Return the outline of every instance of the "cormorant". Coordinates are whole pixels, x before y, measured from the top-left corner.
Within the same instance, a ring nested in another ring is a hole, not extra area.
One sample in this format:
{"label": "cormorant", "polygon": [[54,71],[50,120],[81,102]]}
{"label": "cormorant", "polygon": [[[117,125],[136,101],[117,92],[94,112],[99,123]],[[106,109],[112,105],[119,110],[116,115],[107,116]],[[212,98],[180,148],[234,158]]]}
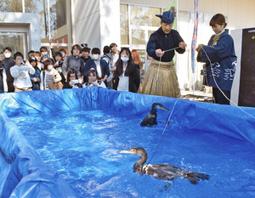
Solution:
{"label": "cormorant", "polygon": [[142,127],[147,126],[152,126],[157,124],[157,109],[166,110],[164,111],[168,111],[170,110],[162,105],[163,104],[157,103],[153,103],[150,111],[142,121],[140,124]]}
{"label": "cormorant", "polygon": [[144,174],[152,176],[156,178],[156,179],[167,180],[173,180],[178,177],[181,177],[189,180],[192,184],[196,184],[201,180],[209,180],[209,175],[201,173],[187,171],[169,164],[156,164],[158,165],[144,164],[147,160],[147,153],[144,148],[133,148],[129,150],[124,150],[120,151],[120,153],[125,154],[133,154],[140,155],[140,159],[135,163],[133,167],[133,171],[137,173],[142,175]]}

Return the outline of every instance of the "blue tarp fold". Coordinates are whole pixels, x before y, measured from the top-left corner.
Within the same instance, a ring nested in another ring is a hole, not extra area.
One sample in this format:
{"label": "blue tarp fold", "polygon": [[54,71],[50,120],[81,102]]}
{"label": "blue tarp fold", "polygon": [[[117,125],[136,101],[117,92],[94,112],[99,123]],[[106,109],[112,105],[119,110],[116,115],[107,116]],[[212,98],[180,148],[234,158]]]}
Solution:
{"label": "blue tarp fold", "polygon": [[24,197],[28,198],[43,197],[75,197],[75,193],[70,188],[61,177],[44,165],[37,154],[11,121],[12,117],[20,115],[47,114],[57,114],[68,111],[84,111],[94,109],[99,109],[122,115],[127,115],[139,114],[142,118],[149,110],[152,103],[159,102],[163,104],[173,111],[171,122],[171,127],[175,127],[181,131],[201,133],[210,133],[221,134],[247,141],[255,145],[255,110],[252,108],[240,108],[228,106],[223,106],[212,104],[199,103],[183,100],[178,100],[170,98],[135,94],[127,92],[120,92],[99,88],[89,88],[85,89],[78,89],[55,91],[42,91],[26,92],[14,94],[4,94],[0,96],[0,181],[0,198],[13,197]]}

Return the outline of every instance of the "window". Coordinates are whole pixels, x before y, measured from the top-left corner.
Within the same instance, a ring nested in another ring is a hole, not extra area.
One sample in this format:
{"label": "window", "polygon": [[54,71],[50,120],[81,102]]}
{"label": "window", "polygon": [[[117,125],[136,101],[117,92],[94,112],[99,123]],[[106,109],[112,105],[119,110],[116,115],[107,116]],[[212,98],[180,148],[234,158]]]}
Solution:
{"label": "window", "polygon": [[43,6],[42,1],[43,0],[25,0],[25,7],[24,5],[25,9],[25,12],[32,13],[36,13],[38,11],[39,7],[42,7]]}
{"label": "window", "polygon": [[66,20],[67,16],[66,18],[66,0],[57,0],[56,3],[56,16],[57,28],[59,28],[65,25],[66,25],[67,21]]}
{"label": "window", "polygon": [[131,36],[132,34],[132,44],[135,45],[146,45],[147,40],[146,42],[145,37],[145,31],[143,30],[132,29]]}
{"label": "window", "polygon": [[[41,45],[49,46],[52,48],[63,48],[68,46],[68,40],[71,36],[70,27],[67,26],[67,6],[71,4],[71,0],[0,0],[0,12],[12,12],[29,13],[31,18],[39,16],[39,20],[36,28],[38,33],[41,37]],[[15,32],[15,34],[10,34],[0,32],[1,33],[0,37],[1,41],[6,40],[18,49],[23,52],[27,51],[22,48],[22,51],[20,46],[26,46],[29,50],[29,41],[31,40],[22,34],[17,34],[20,32]],[[35,35],[25,34],[29,37],[31,37]],[[26,19],[22,19],[25,23]],[[28,44],[24,45],[25,41]],[[15,20],[13,23],[16,25]],[[38,50],[37,48],[32,50]],[[24,18],[26,17],[24,14]]]}
{"label": "window", "polygon": [[139,6],[133,6],[129,7],[131,8],[130,20],[132,25],[139,26],[159,26],[160,21],[158,17],[154,16],[157,14],[159,14],[161,13],[161,9],[159,8],[141,7]]}
{"label": "window", "polygon": [[41,29],[42,41],[43,45],[47,45],[47,44],[51,43],[51,47],[67,47],[68,41],[68,37],[67,16],[67,11],[66,13],[67,7],[67,1],[65,0],[33,0],[34,2],[41,1],[43,6],[41,7],[39,12],[42,23],[41,24]]}
{"label": "window", "polygon": [[146,48],[147,43],[151,34],[159,28],[160,24],[160,19],[154,15],[162,13],[162,9],[160,8],[147,7],[139,6],[135,5],[121,4],[120,9],[121,14],[120,18],[121,40],[121,45],[129,48],[138,50],[139,53],[144,64],[146,62],[145,60],[147,59]]}
{"label": "window", "polygon": [[162,9],[160,8],[146,7],[134,5],[122,4],[121,4],[120,10],[121,8],[121,28],[120,26],[121,32],[121,45],[124,46],[132,48],[130,49],[135,49],[139,51],[139,55],[140,54],[143,61],[144,62],[146,58],[146,46],[148,41],[151,34],[159,28],[160,24],[160,19],[154,15],[162,13]]}
{"label": "window", "polygon": [[20,0],[1,0],[0,3],[0,11],[3,12],[21,12],[23,11],[22,6],[22,1]]}
{"label": "window", "polygon": [[120,20],[121,28],[120,26],[121,36],[121,41],[122,45],[128,45],[129,43],[129,22],[128,9],[128,5],[121,5],[120,10],[121,15],[120,16]]}
{"label": "window", "polygon": [[160,8],[145,7],[133,5],[121,4],[121,43],[122,45],[130,47],[134,49],[141,49],[145,50],[146,46],[147,43],[152,32],[153,32],[158,29],[158,28],[160,24],[160,19],[154,15],[162,13],[162,9]]}

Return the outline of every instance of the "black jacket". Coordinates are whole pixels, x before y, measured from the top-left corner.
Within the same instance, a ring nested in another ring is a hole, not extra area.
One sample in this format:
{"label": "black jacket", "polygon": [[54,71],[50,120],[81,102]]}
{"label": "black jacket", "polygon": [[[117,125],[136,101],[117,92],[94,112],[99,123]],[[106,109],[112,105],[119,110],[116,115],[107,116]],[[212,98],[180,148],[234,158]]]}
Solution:
{"label": "black jacket", "polygon": [[[149,55],[150,56],[159,61],[161,59],[160,58],[156,56],[155,51],[156,49],[160,49],[164,51],[174,48],[178,47],[180,42],[183,42],[183,40],[179,34],[178,31],[172,29],[170,33],[169,34],[165,34],[162,29],[163,28],[159,28],[158,30],[153,33],[150,37],[149,41],[147,45],[147,52]],[[161,62],[171,62],[175,54],[175,52],[173,49],[172,51],[166,52],[162,58]],[[182,54],[183,53],[185,52],[185,49],[179,49],[176,49],[177,52]]]}
{"label": "black jacket", "polygon": [[7,78],[8,93],[9,92],[14,92],[14,86],[13,84],[14,80],[12,76],[11,77],[10,68],[12,67],[16,64],[15,63],[13,59],[14,58],[5,58],[3,61],[3,66],[5,70]]}
{"label": "black jacket", "polygon": [[[92,70],[92,68],[96,70],[94,71],[98,71],[96,69],[96,64],[94,60],[93,59],[89,59],[84,68],[84,74],[83,72],[84,77],[84,81],[86,82],[88,81],[87,76],[88,73],[91,68]],[[100,64],[102,73],[102,77],[103,79],[106,75],[108,76],[110,75],[109,66],[107,62],[105,60],[101,59],[100,60]]]}
{"label": "black jacket", "polygon": [[[136,65],[133,63],[129,63],[127,67],[124,75],[129,77],[129,91],[134,93],[138,92],[139,87],[140,83],[140,72]],[[122,61],[119,60],[116,64],[116,71],[114,72],[113,83],[113,89],[117,90],[119,81],[119,76],[123,75],[122,74],[121,71],[123,71],[123,65]]]}

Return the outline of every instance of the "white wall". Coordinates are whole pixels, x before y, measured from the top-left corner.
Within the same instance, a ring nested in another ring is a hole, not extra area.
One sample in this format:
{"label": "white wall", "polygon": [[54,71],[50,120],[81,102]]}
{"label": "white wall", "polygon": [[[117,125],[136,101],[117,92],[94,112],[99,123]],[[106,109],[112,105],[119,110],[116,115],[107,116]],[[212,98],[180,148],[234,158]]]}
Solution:
{"label": "white wall", "polygon": [[[255,6],[255,1],[253,0],[240,0],[242,1],[236,0],[200,0],[199,3],[199,8],[200,12],[205,13],[211,14],[213,15],[217,13],[222,13],[226,16],[228,17],[229,26],[230,26],[236,29],[239,29],[247,27],[255,27],[255,14],[254,10]],[[192,11],[193,9],[193,0],[179,0],[179,9],[181,10],[185,10]]]}
{"label": "white wall", "polygon": [[40,24],[39,14],[25,13],[13,13],[9,12],[3,13],[0,12],[0,23],[5,24],[10,24],[19,26],[22,25],[28,25],[29,28],[28,49],[39,49],[41,45],[41,41],[40,34],[41,36],[40,28],[38,28],[38,24]]}
{"label": "white wall", "polygon": [[86,0],[72,0],[72,16],[73,38],[73,42],[74,44],[87,43],[91,46],[96,47],[100,47],[101,40],[100,27],[100,14],[99,1],[101,0],[92,0],[94,1]]}
{"label": "white wall", "polygon": [[123,4],[128,4],[143,5],[151,7],[159,7],[161,8],[168,7],[169,3],[170,5],[171,0],[121,0],[119,1]]}
{"label": "white wall", "polygon": [[100,3],[100,11],[101,9],[100,16],[101,38],[101,48],[106,45],[109,45],[114,42],[115,44],[116,42],[119,47],[120,45],[120,1],[118,0],[101,0]]}
{"label": "white wall", "polygon": [[72,20],[73,26],[73,43],[88,43],[90,47],[98,47],[102,49],[104,45],[110,45],[110,43],[115,42],[118,44],[120,43],[120,4],[119,0],[72,0],[72,10],[73,16]]}

